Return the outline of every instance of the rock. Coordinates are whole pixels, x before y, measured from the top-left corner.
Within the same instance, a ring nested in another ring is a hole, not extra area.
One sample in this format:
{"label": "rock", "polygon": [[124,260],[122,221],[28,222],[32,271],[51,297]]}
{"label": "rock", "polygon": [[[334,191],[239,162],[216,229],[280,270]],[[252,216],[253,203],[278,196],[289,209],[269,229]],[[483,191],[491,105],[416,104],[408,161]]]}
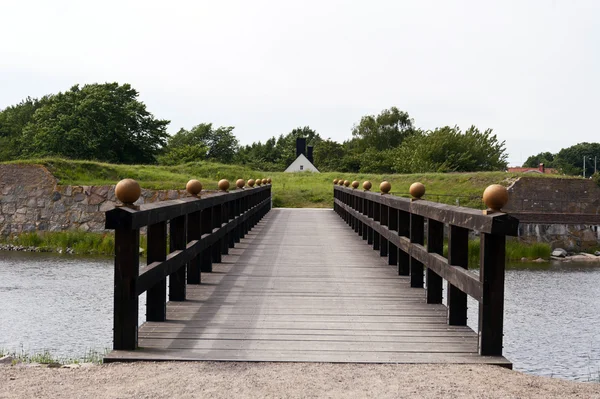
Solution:
{"label": "rock", "polygon": [[73,363],[75,364],[70,364],[62,365],[61,368],[72,369],[76,369],[81,368],[81,365],[79,364]]}
{"label": "rock", "polygon": [[521,261],[524,262],[528,261],[528,258],[524,257],[523,258],[522,256]]}
{"label": "rock", "polygon": [[600,256],[600,251],[597,251],[593,254],[596,256]]}
{"label": "rock", "polygon": [[56,191],[52,193],[52,195],[51,200],[55,202],[61,199],[61,194],[58,192]]}
{"label": "rock", "polygon": [[540,263],[546,262],[547,261],[542,258],[538,258],[534,260],[531,262]]}
{"label": "rock", "polygon": [[563,257],[563,258],[567,256],[567,251],[561,248],[557,248],[555,249],[554,249],[551,255],[555,257]]}
{"label": "rock", "polygon": [[48,363],[47,366],[49,368],[60,368],[61,366],[61,364],[60,363],[52,362],[50,363]]}
{"label": "rock", "polygon": [[0,365],[12,365],[12,364],[14,360],[13,356],[7,355],[0,358]]}

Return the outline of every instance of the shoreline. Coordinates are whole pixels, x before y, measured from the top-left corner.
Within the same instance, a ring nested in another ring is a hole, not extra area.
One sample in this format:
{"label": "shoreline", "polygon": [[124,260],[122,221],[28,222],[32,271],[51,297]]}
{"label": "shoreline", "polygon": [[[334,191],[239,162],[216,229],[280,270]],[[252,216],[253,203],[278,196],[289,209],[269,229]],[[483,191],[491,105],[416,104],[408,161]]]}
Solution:
{"label": "shoreline", "polygon": [[137,362],[67,368],[53,368],[0,366],[0,397],[13,399],[33,397],[102,397],[113,398],[122,397],[185,398],[208,397],[224,398],[237,397],[267,398],[282,397],[298,398],[315,397],[348,398],[376,397],[381,398],[412,397],[419,398],[470,398],[474,397],[491,398],[521,397],[532,398],[600,397],[600,384],[588,382],[576,382],[562,379],[536,376],[495,366],[484,365],[396,364],[304,363],[186,362]]}

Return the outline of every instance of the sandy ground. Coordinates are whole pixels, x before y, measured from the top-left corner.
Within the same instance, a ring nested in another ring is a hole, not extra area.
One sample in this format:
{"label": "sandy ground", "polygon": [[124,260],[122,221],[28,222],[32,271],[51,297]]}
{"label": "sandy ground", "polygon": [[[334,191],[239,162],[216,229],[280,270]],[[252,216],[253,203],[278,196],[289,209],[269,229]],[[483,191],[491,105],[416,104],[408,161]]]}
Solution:
{"label": "sandy ground", "polygon": [[437,365],[371,365],[351,364],[199,362],[195,363],[150,363],[112,364],[74,369],[15,366],[0,366],[0,398],[223,398],[308,398],[312,397],[335,398],[402,398],[406,397],[429,398],[600,398],[600,383],[579,383],[558,379],[538,377],[491,366]]}

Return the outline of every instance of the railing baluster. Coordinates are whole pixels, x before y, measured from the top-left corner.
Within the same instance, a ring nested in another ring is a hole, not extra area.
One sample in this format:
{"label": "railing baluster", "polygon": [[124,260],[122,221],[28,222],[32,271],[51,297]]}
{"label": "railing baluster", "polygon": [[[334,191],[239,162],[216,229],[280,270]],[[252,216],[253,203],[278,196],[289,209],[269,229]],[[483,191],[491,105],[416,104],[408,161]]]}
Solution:
{"label": "railing baluster", "polygon": [[[171,219],[169,226],[170,244],[170,252],[173,252],[177,250],[185,250],[187,243],[186,233],[187,231],[187,214]],[[173,273],[169,275],[169,301],[184,301],[186,298],[186,271],[187,267],[183,266]]]}
{"label": "railing baluster", "polygon": [[[165,221],[148,226],[147,233],[147,264],[166,260],[167,246],[167,225]],[[146,304],[146,319],[149,321],[166,321],[166,292],[167,294],[166,278],[163,278],[147,291]]]}
{"label": "railing baluster", "polygon": [[506,236],[481,233],[480,238],[481,242],[480,247],[480,280],[483,286],[483,296],[479,308],[479,351],[480,355],[498,356],[502,355],[503,335],[504,291],[505,267],[505,254]]}
{"label": "railing baluster", "polygon": [[[187,241],[200,240],[201,238],[201,212],[199,211],[188,214],[187,229],[187,235],[188,233]],[[187,278],[188,284],[201,284],[201,257],[202,256],[198,255],[189,262],[188,267],[187,274]]]}
{"label": "railing baluster", "polygon": [[[431,253],[443,254],[444,228],[444,224],[438,221],[432,219],[428,219],[427,236],[427,250]],[[440,276],[428,267],[426,273],[426,293],[427,303],[435,303],[437,304],[442,303],[443,293],[443,282],[441,276]]]}
{"label": "railing baluster", "polygon": [[138,320],[138,297],[135,283],[139,273],[139,229],[133,229],[119,228],[115,230],[115,270],[114,293],[114,349],[131,350],[136,349],[138,338],[137,334]]}
{"label": "railing baluster", "polygon": [[[398,232],[399,236],[406,237],[410,237],[410,215],[407,211],[398,210]],[[410,273],[410,257],[408,253],[400,249],[399,248],[398,255],[398,275],[408,276]]]}
{"label": "railing baluster", "polygon": [[[464,269],[468,269],[468,241],[469,229],[459,227],[450,224],[448,239],[448,262],[450,265],[463,267]],[[447,300],[448,308],[448,325],[460,325],[465,326],[467,323],[467,295],[459,289],[448,283],[448,296]]]}
{"label": "railing baluster", "polygon": [[[212,208],[208,208],[201,211],[201,234],[212,234]],[[212,272],[212,245],[203,250],[200,256],[201,260],[201,272]]]}
{"label": "railing baluster", "polygon": [[[381,204],[380,207],[380,222],[382,226],[387,226],[388,224],[388,206]],[[385,257],[389,256],[388,255],[388,240],[386,239],[382,236],[380,236],[380,256]]]}
{"label": "railing baluster", "polygon": [[[370,217],[369,208],[369,202],[366,198],[362,198],[362,207],[361,205],[362,210],[362,214],[368,217]],[[364,240],[368,240],[369,231],[369,227],[368,225],[363,223],[362,230],[362,239]]]}
{"label": "railing baluster", "polygon": [[[221,209],[222,211],[221,205],[217,205],[212,207],[212,232],[213,230],[221,227],[221,222],[222,218]],[[212,263],[221,263],[221,253],[222,243],[223,239],[221,238],[214,243],[211,247],[212,257]]]}
{"label": "railing baluster", "polygon": [[[374,221],[379,222],[381,218],[381,204],[377,203],[378,202],[373,201],[373,217]],[[373,237],[373,250],[379,250],[380,246],[380,234],[375,230],[374,229],[372,233]]]}
{"label": "railing baluster", "polygon": [[[392,207],[388,207],[388,228],[392,234],[398,234],[398,210]],[[397,246],[390,241],[388,244],[389,248],[388,253],[388,264],[391,265],[397,266],[398,262],[398,250]]]}
{"label": "railing baluster", "polygon": [[[423,245],[424,241],[424,220],[423,216],[412,213],[410,215],[410,242]],[[411,287],[419,288],[423,288],[423,264],[411,256],[409,260],[410,266],[410,273]]]}

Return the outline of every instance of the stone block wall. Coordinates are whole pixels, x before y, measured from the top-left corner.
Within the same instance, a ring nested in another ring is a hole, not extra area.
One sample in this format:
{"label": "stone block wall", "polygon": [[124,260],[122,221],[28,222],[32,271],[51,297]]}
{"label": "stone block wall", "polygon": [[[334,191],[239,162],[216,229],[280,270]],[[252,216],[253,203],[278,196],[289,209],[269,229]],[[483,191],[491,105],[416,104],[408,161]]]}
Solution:
{"label": "stone block wall", "polygon": [[[114,186],[64,186],[58,185],[57,179],[47,170],[43,166],[35,165],[0,165],[0,235],[10,235],[24,232],[78,230],[96,232],[103,232],[105,219],[104,212],[113,208],[116,200],[114,192]],[[163,200],[183,198],[188,194],[184,190],[144,190],[136,204],[150,203]]]}

